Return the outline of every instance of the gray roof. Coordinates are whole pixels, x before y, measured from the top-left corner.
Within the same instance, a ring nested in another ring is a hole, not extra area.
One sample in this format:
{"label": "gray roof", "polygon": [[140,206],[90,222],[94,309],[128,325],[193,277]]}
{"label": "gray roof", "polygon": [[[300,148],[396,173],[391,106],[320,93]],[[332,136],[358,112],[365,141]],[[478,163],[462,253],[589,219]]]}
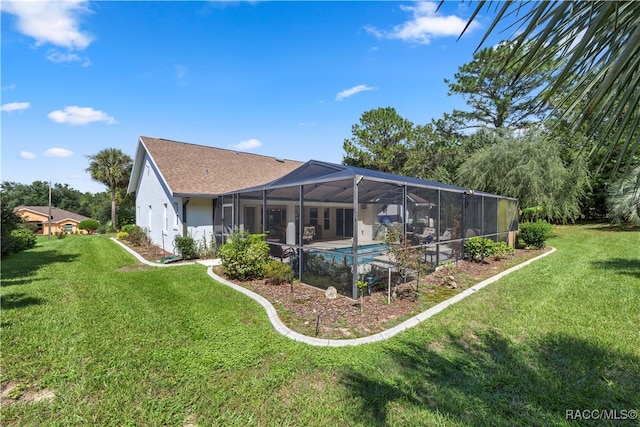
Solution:
{"label": "gray roof", "polygon": [[[363,203],[375,201],[380,198],[396,197],[401,195],[400,185],[407,185],[427,189],[440,189],[455,193],[463,193],[471,191],[466,188],[442,183],[351,166],[336,164],[315,160],[311,160],[288,174],[267,184],[245,189],[237,192],[244,193],[256,192],[264,190],[277,190],[278,198],[293,199],[298,198],[298,191],[287,187],[305,186],[305,200],[350,202],[353,198],[353,188],[352,183],[355,177],[361,177],[359,201]],[[476,191],[473,194],[499,197],[503,197],[488,193]],[[424,202],[421,197],[418,202]]]}

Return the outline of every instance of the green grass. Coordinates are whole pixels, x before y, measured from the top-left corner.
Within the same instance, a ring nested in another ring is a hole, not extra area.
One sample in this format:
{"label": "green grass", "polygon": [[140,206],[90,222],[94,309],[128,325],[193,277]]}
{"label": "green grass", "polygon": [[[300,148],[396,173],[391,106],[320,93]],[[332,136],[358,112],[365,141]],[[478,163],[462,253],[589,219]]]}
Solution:
{"label": "green grass", "polygon": [[[274,332],[260,305],[209,278],[200,265],[122,272],[119,267],[136,265],[135,259],[104,236],[70,236],[62,240],[40,241],[35,249],[2,259],[1,318],[2,347],[1,380],[19,382],[22,389],[51,389],[57,396],[52,402],[18,403],[2,407],[2,425],[182,425],[186,420],[200,425],[293,425],[449,425],[453,426],[572,425],[607,425],[608,421],[565,421],[566,409],[640,410],[640,233],[595,226],[560,226],[549,244],[559,249],[553,254],[497,282],[416,327],[386,342],[350,348],[316,348],[290,341]],[[610,425],[638,425],[638,420],[622,420]]]}

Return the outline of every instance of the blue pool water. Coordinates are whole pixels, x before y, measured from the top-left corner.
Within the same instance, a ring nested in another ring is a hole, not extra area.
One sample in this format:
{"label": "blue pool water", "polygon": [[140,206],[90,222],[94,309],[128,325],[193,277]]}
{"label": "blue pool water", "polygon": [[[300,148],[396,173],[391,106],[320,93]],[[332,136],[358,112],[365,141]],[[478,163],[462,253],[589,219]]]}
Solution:
{"label": "blue pool water", "polygon": [[[363,245],[358,247],[358,265],[367,264],[373,262],[374,258],[386,253],[388,250],[387,245],[382,243],[375,244]],[[330,251],[314,251],[310,253],[314,255],[321,255],[328,261],[333,261],[336,263],[343,263],[346,258],[347,264],[352,265],[353,263],[353,252],[351,247],[345,247],[343,248],[337,248]]]}

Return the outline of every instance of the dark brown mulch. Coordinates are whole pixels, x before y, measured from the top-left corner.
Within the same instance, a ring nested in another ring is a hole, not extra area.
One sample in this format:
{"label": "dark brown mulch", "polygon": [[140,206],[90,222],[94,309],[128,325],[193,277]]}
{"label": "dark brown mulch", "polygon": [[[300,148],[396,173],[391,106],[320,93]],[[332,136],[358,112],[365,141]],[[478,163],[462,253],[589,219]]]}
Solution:
{"label": "dark brown mulch", "polygon": [[[352,338],[375,334],[391,327],[441,302],[470,287],[511,267],[543,253],[546,250],[526,250],[518,249],[514,256],[498,261],[489,259],[482,263],[465,261],[461,261],[448,267],[444,267],[420,279],[417,293],[415,280],[392,288],[393,294],[390,305],[388,301],[388,288],[380,285],[372,295],[356,300],[339,295],[334,299],[327,299],[324,290],[298,282],[293,284],[273,285],[267,284],[264,280],[247,282],[231,281],[257,293],[273,304],[283,322],[294,331],[310,336],[339,339]],[[123,242],[148,260],[157,262],[162,256],[171,254],[151,245],[140,247]],[[216,274],[225,277],[222,268],[216,267]]]}

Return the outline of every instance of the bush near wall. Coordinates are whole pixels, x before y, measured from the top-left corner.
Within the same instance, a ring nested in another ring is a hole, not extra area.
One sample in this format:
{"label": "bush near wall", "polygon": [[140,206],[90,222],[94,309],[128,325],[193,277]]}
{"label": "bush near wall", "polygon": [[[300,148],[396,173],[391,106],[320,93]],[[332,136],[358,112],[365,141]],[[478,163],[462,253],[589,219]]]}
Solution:
{"label": "bush near wall", "polygon": [[539,249],[543,248],[547,239],[551,236],[553,229],[552,225],[545,221],[540,220],[535,222],[526,222],[520,223],[519,228],[518,239],[524,247]]}

